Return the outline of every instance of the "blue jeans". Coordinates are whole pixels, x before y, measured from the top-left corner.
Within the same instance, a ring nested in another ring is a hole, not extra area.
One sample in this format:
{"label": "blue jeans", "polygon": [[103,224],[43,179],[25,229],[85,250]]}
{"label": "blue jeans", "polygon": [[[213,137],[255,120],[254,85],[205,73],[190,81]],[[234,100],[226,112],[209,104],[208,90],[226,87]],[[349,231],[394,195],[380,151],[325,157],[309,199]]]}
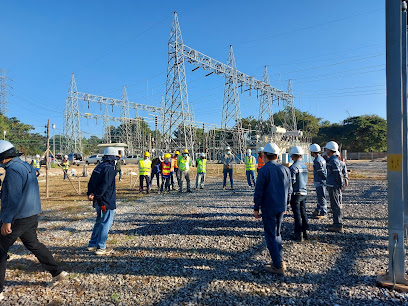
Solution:
{"label": "blue jeans", "polygon": [[246,170],[246,174],[247,180],[249,186],[252,187],[252,184],[254,187],[256,183],[255,174],[255,170]]}
{"label": "blue jeans", "polygon": [[325,186],[318,186],[316,187],[317,201],[318,203],[316,208],[316,212],[321,213],[319,214],[327,215],[327,206],[326,195],[326,190]]}
{"label": "blue jeans", "polygon": [[109,209],[105,212],[103,212],[101,217],[101,206],[96,205],[95,209],[97,214],[96,220],[90,240],[88,246],[91,247],[96,247],[100,249],[105,249],[109,231],[113,221],[114,214],[114,210],[109,210]]}
{"label": "blue jeans", "polygon": [[294,215],[294,220],[295,226],[294,230],[295,234],[297,234],[302,232],[306,232],[306,229],[307,231],[309,226],[308,223],[308,219],[306,211],[306,196],[302,195],[292,195],[290,204]]}
{"label": "blue jeans", "polygon": [[231,188],[233,188],[233,170],[232,168],[230,169],[224,169],[223,172],[223,187],[226,187],[226,183],[227,175],[228,173],[230,180]]}
{"label": "blue jeans", "polygon": [[265,234],[265,238],[268,250],[272,259],[272,263],[276,268],[280,268],[282,265],[282,245],[281,228],[283,217],[283,213],[279,213],[274,216],[267,216],[263,214],[262,218]]}

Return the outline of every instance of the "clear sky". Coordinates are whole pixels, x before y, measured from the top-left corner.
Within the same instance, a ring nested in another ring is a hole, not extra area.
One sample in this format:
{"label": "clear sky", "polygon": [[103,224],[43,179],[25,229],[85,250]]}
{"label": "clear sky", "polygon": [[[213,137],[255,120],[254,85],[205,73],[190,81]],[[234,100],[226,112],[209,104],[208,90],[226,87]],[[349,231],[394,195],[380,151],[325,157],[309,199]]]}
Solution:
{"label": "clear sky", "polygon": [[[7,68],[10,79],[9,115],[34,126],[41,134],[48,118],[57,125],[57,133],[62,131],[64,107],[71,73],[75,73],[78,91],[120,98],[123,85],[127,85],[129,100],[138,103],[160,105],[161,96],[165,94],[167,59],[167,46],[174,10],[178,13],[184,44],[223,62],[227,61],[229,44],[233,45],[238,70],[262,79],[264,65],[268,66],[272,86],[286,90],[288,79],[292,79],[296,107],[333,122],[339,122],[350,115],[375,114],[385,117],[385,16],[384,1],[345,0],[341,1],[304,0],[216,1],[83,1],[24,1],[0,0],[0,68]],[[224,78],[214,74],[204,78],[206,72],[201,69],[192,72],[193,66],[186,64],[189,99],[193,104],[196,121],[221,124]],[[258,116],[259,103],[254,92],[240,94],[242,116]],[[84,119],[81,124],[86,133],[102,136],[102,123]],[[81,111],[102,114],[98,106],[89,108],[81,101]],[[276,111],[282,106],[275,105]],[[119,116],[115,110],[113,115]]]}

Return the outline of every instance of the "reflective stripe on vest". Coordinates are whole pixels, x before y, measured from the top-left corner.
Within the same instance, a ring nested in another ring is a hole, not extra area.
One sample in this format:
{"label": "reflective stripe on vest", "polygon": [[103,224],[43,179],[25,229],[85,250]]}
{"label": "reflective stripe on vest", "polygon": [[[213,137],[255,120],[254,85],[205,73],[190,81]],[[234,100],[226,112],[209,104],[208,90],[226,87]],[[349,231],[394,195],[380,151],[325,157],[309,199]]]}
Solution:
{"label": "reflective stripe on vest", "polygon": [[148,175],[150,174],[151,166],[152,161],[148,159],[146,160],[143,159],[139,160],[139,175]]}
{"label": "reflective stripe on vest", "polygon": [[258,165],[257,167],[258,169],[262,168],[265,164],[262,157],[258,155],[257,158]]}
{"label": "reflective stripe on vest", "polygon": [[39,161],[35,160],[33,160],[33,168],[37,170],[40,169],[41,165]]}
{"label": "reflective stripe on vest", "polygon": [[65,162],[63,162],[62,165],[62,169],[64,170],[68,170],[69,168],[69,161]]}
{"label": "reflective stripe on vest", "polygon": [[181,171],[185,171],[189,170],[190,158],[188,155],[187,158],[181,157],[178,161],[178,166],[180,170]]}
{"label": "reflective stripe on vest", "polygon": [[167,176],[170,175],[171,169],[171,165],[170,161],[167,165],[165,162],[162,162],[162,174],[163,176]]}
{"label": "reflective stripe on vest", "polygon": [[255,160],[254,156],[245,156],[244,160],[245,166],[246,171],[255,170]]}
{"label": "reflective stripe on vest", "polygon": [[206,173],[206,166],[207,160],[205,159],[198,159],[197,162],[197,173]]}

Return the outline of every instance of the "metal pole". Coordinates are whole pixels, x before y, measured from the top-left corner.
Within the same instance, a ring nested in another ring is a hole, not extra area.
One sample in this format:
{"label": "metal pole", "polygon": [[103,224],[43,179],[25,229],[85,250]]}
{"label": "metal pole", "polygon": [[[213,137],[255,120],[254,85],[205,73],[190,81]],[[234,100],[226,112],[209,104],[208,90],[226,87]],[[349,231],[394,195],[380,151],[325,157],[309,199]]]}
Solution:
{"label": "metal pole", "polygon": [[53,154],[54,160],[53,158],[54,164],[56,163],[55,152],[55,129],[56,125],[54,124],[52,124],[53,132]]}
{"label": "metal pole", "polygon": [[403,98],[402,57],[401,39],[402,31],[401,8],[401,1],[386,0],[386,61],[387,107],[387,133],[388,201],[389,268],[388,269],[388,274],[377,280],[381,283],[390,282],[396,284],[406,284],[405,271],[404,228],[404,198],[403,189],[405,178],[403,176],[403,168],[404,166],[402,150],[404,142],[403,137]]}
{"label": "metal pole", "polygon": [[[50,147],[49,143],[50,127],[50,121],[48,118],[47,131],[47,140],[46,157],[46,198],[49,198],[49,181],[48,177],[49,163],[49,151]],[[55,156],[54,157],[55,159]]]}
{"label": "metal pole", "polygon": [[[408,152],[407,129],[408,128],[407,115],[408,110],[407,109],[407,12],[406,1],[403,1],[402,17],[401,22],[401,27],[402,35],[401,33],[402,53],[402,86],[403,90],[402,95],[403,129],[403,153],[402,166],[403,164],[402,174],[404,178],[408,178],[408,165],[407,160]],[[408,185],[406,180],[403,185],[404,203],[404,218],[405,228],[407,228],[408,218]]]}

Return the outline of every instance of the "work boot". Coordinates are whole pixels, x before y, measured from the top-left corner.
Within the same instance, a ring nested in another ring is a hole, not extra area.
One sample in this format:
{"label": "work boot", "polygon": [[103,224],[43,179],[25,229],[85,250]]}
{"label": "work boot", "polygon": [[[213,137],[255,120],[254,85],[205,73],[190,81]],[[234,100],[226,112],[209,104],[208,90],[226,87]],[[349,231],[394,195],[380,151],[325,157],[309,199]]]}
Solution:
{"label": "work boot", "polygon": [[[281,261],[281,267],[285,272],[286,268],[286,263],[283,261]],[[272,264],[267,264],[265,265],[266,269],[268,266],[269,268],[273,266],[273,262]]]}
{"label": "work boot", "polygon": [[343,227],[342,225],[332,225],[328,227],[328,231],[333,232],[343,233],[344,232]]}
{"label": "work boot", "polygon": [[299,242],[303,242],[303,240],[302,233],[294,233],[293,238],[293,240]]}
{"label": "work boot", "polygon": [[96,249],[98,250],[94,253],[97,255],[107,255],[113,252],[113,249],[111,248],[106,248],[104,249]]}
{"label": "work boot", "polygon": [[273,274],[284,276],[285,275],[284,271],[283,266],[279,268],[277,268],[272,265],[268,266],[268,265],[265,267],[266,271],[267,271]]}
{"label": "work boot", "polygon": [[226,186],[222,186],[224,187],[221,189],[226,190]]}
{"label": "work boot", "polygon": [[192,193],[192,190],[190,189],[187,190],[188,193]]}

